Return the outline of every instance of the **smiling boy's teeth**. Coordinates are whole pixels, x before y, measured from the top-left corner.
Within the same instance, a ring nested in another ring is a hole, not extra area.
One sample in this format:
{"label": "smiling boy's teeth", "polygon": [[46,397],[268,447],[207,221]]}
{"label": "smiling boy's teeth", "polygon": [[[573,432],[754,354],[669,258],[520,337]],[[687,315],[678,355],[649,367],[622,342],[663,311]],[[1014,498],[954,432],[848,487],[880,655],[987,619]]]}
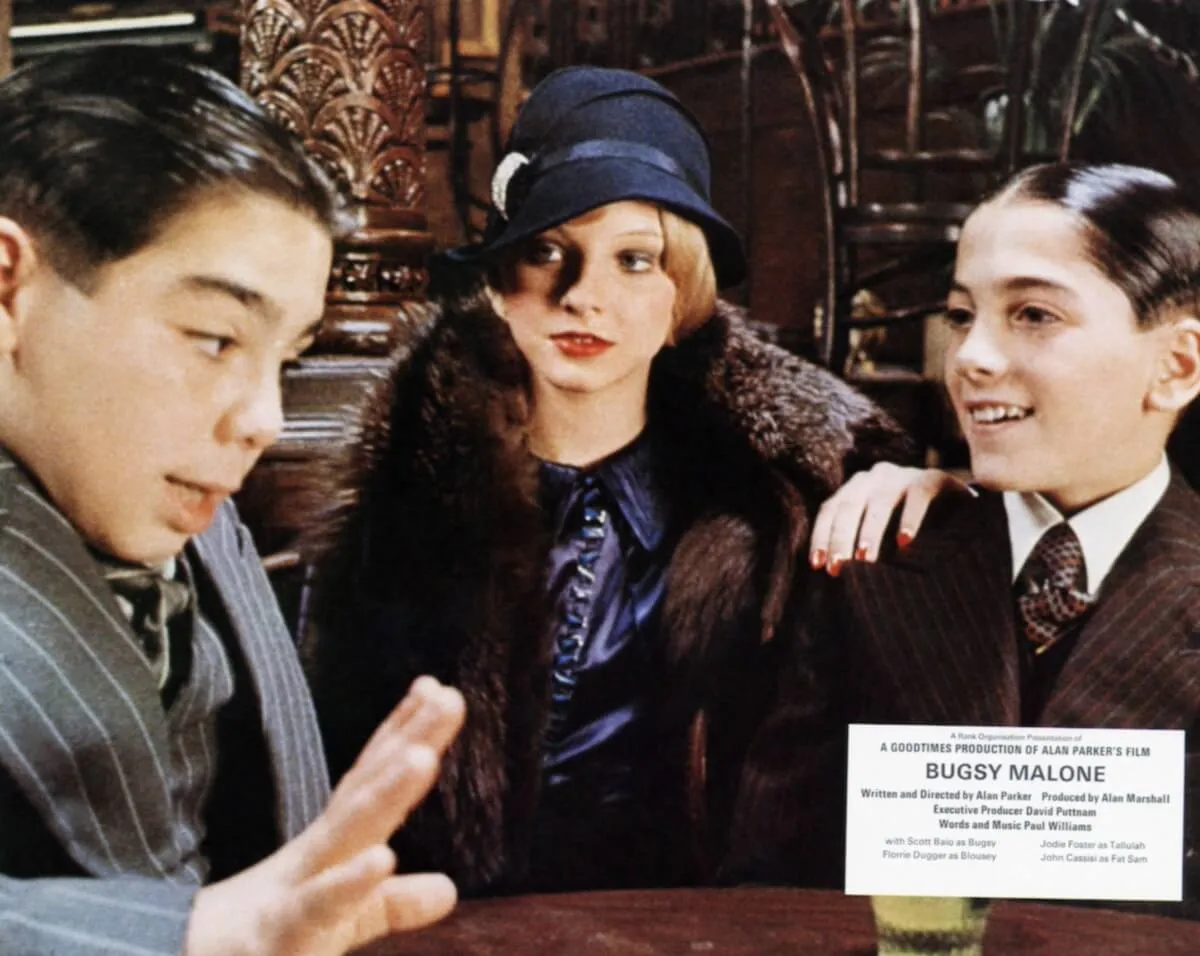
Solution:
{"label": "smiling boy's teeth", "polygon": [[980,423],[993,423],[1006,420],[1017,420],[1027,417],[1030,412],[1026,409],[1013,406],[988,406],[972,409],[970,414],[973,421]]}

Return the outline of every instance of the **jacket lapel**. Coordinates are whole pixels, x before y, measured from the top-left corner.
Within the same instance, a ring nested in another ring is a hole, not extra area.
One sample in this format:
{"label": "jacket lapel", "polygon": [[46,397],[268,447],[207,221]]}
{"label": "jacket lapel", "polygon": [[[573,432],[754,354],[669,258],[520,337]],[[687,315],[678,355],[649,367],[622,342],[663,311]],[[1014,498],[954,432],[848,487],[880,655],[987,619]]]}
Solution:
{"label": "jacket lapel", "polygon": [[171,826],[168,750],[165,719],[150,666],[77,532],[17,464],[0,448],[0,761],[65,849],[90,874],[102,876],[132,872],[189,881],[200,875],[182,864]]}
{"label": "jacket lapel", "polygon": [[258,698],[275,787],[277,819],[282,837],[287,840],[301,831],[323,808],[329,796],[328,777],[311,696],[299,663],[297,652],[248,532],[241,525],[232,505],[225,505],[208,531],[192,540],[192,546],[221,599],[237,645],[244,658]]}
{"label": "jacket lapel", "polygon": [[1200,499],[1176,473],[1158,506],[1139,528],[1107,577],[1095,608],[1087,620],[1065,665],[1043,715],[1043,723],[1061,726],[1190,728],[1200,710],[1200,643],[1200,503]]}

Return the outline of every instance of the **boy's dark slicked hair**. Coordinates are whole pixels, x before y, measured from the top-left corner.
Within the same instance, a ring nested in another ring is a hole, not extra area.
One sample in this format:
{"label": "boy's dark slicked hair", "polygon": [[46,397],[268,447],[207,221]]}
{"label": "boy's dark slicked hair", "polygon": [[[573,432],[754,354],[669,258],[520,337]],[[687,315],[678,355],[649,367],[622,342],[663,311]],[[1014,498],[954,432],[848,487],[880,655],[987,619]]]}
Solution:
{"label": "boy's dark slicked hair", "polygon": [[335,237],[347,232],[346,212],[330,179],[304,151],[298,139],[232,82],[211,70],[144,47],[118,46],[33,62],[0,81],[0,214],[16,221],[34,236],[43,254],[63,277],[86,288],[99,267],[129,256],[152,242],[167,221],[206,191],[242,190],[280,200],[309,215]]}
{"label": "boy's dark slicked hair", "polygon": [[1081,221],[1087,252],[1098,269],[1127,295],[1141,327],[1155,325],[1169,310],[1180,309],[1200,316],[1200,204],[1169,176],[1151,169],[1119,164],[1054,163],[1031,167],[1017,174],[997,194],[998,201],[1011,198],[1052,203],[1075,215]]}

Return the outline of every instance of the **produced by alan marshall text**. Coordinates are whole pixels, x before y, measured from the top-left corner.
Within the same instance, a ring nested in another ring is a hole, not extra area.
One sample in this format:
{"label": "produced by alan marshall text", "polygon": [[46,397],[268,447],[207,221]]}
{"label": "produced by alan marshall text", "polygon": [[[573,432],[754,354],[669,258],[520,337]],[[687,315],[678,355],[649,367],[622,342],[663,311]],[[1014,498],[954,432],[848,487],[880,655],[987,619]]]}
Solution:
{"label": "produced by alan marshall text", "polygon": [[939,895],[1003,898],[1179,900],[1182,892],[1183,812],[1185,749],[1184,731],[969,727],[910,725],[851,725],[849,735],[846,854],[846,892],[854,894]]}

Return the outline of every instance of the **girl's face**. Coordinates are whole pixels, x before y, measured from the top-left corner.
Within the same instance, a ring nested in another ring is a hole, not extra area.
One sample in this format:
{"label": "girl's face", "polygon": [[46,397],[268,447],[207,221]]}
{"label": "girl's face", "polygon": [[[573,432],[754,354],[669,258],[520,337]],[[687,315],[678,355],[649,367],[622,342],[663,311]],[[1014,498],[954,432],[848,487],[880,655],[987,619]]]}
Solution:
{"label": "girl's face", "polygon": [[1140,330],[1129,298],[1088,259],[1076,218],[1053,204],[1013,198],[985,204],[967,220],[960,243],[947,313],[951,328],[945,374],[950,397],[970,447],[973,476],[993,489],[1041,492],[1063,512],[1074,512],[1135,482],[1158,462],[1166,436],[1160,423],[1148,417],[1148,395],[1158,374],[1170,324]]}
{"label": "girl's face", "polygon": [[664,237],[658,208],[645,202],[623,201],[596,208],[523,243],[504,265],[500,309],[518,346],[531,367],[536,395],[548,389],[577,394],[623,395],[644,403],[651,361],[665,344],[672,329],[676,287],[663,269]]}

